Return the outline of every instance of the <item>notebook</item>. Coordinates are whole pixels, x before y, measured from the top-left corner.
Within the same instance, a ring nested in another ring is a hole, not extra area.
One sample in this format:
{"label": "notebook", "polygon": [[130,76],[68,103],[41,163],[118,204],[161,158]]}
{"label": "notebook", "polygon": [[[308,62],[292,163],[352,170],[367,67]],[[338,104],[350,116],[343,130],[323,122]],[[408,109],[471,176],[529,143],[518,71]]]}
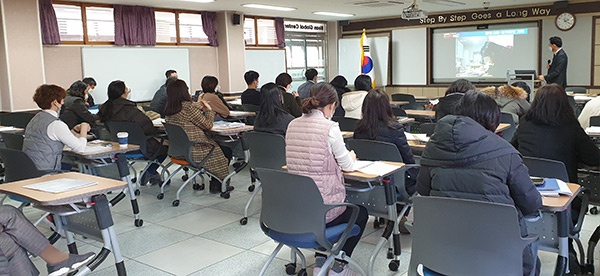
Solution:
{"label": "notebook", "polygon": [[566,195],[572,196],[572,193],[567,184],[563,181],[559,179],[549,178],[544,178],[543,184],[536,186],[536,188],[542,196],[546,196],[557,197],[561,195],[561,194]]}
{"label": "notebook", "polygon": [[53,193],[60,193],[79,189],[91,186],[98,184],[97,182],[93,181],[89,181],[81,180],[66,178],[57,179],[23,186],[25,188],[46,192]]}
{"label": "notebook", "polygon": [[409,133],[405,132],[406,139],[410,141],[416,141],[426,143],[429,141],[429,137],[427,137],[425,133],[418,133],[420,134],[413,133]]}
{"label": "notebook", "polygon": [[223,122],[215,122],[212,129],[215,130],[220,130],[231,129],[243,127],[246,125],[244,123],[236,122],[225,122],[221,121]]}
{"label": "notebook", "polygon": [[398,166],[393,165],[380,161],[373,161],[355,160],[353,170],[356,171],[371,175],[376,175],[380,176],[382,175],[386,175],[395,170],[398,169]]}

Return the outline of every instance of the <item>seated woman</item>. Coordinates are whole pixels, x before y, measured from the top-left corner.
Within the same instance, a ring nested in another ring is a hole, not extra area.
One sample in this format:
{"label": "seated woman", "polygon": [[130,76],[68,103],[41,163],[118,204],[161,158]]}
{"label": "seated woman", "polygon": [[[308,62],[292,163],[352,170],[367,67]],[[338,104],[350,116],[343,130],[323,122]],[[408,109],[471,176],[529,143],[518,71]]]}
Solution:
{"label": "seated woman", "polygon": [[[494,99],[483,93],[471,91],[464,94],[459,101],[455,111],[455,115],[447,115],[437,122],[435,130],[423,152],[420,171],[417,180],[417,192],[424,196],[436,196],[469,199],[514,205],[517,209],[520,222],[522,236],[527,236],[527,229],[522,216],[532,214],[542,207],[541,196],[530,179],[527,168],[524,164],[518,152],[506,141],[493,132],[499,124],[499,109]],[[523,275],[528,275],[535,268],[539,275],[539,260],[537,267],[531,251],[528,246],[523,252]]]}
{"label": "seated woman", "polygon": [[58,118],[58,112],[63,105],[66,93],[64,89],[56,85],[41,85],[36,90],[33,99],[39,107],[44,110],[37,113],[27,125],[25,131],[25,136],[23,144],[23,150],[31,159],[39,170],[61,170],[62,151],[65,145],[75,151],[83,151],[87,143],[87,134],[91,126],[87,123],[82,123],[73,127],[71,131],[67,125]]}
{"label": "seated woman", "polygon": [[435,111],[435,115],[436,121],[449,114],[454,114],[454,110],[458,102],[467,91],[475,91],[476,87],[469,81],[465,79],[458,79],[450,84],[445,93],[445,96],[439,99],[439,103],[434,106],[433,109]]}
{"label": "seated woman", "polygon": [[341,100],[341,104],[345,112],[345,117],[359,119],[361,118],[361,112],[363,101],[367,94],[372,88],[372,80],[370,76],[366,75],[358,75],[354,82],[355,91],[345,93]]}
{"label": "seated woman", "polygon": [[75,81],[67,90],[67,94],[64,105],[60,112],[60,119],[66,123],[70,129],[79,124],[84,122],[89,123],[91,127],[95,127],[98,116],[91,113],[86,106],[85,97],[88,93],[87,91],[90,89],[88,85],[81,81]]}
{"label": "seated woman", "polygon": [[283,110],[283,97],[279,87],[275,84],[271,82],[262,86],[260,90],[261,98],[260,102],[261,102],[259,111],[254,122],[254,131],[266,132],[285,136],[288,125],[294,118],[292,115]]}
{"label": "seated woman", "polygon": [[[289,125],[286,137],[286,155],[287,165],[290,172],[311,177],[315,182],[321,192],[325,204],[344,203],[346,195],[342,170],[351,171],[356,157],[354,152],[350,152],[346,149],[339,126],[336,122],[330,120],[338,102],[336,90],[328,83],[317,83],[310,89],[310,97],[304,100],[302,109],[304,113],[302,117],[293,120]],[[360,234],[348,239],[343,248],[347,256],[351,256],[363,233],[368,216],[365,206],[359,206],[360,210],[356,224],[361,227]],[[344,208],[334,208],[327,213],[326,218],[327,227],[347,223],[350,218],[351,210]],[[328,275],[353,275],[351,270],[344,261],[337,260]],[[317,254],[314,275],[318,273],[325,260],[324,256]]]}
{"label": "seated woman", "polygon": [[48,240],[24,215],[21,211],[10,205],[0,205],[0,256],[4,257],[9,261],[6,263],[0,263],[0,275],[39,275],[39,272],[28,256],[28,252],[35,256],[40,256],[47,264],[48,275],[53,276],[66,275],[85,265],[92,260],[95,255],[94,253],[88,253],[80,255],[64,253],[50,244]]}
{"label": "seated woman", "polygon": [[[128,100],[131,91],[123,81],[117,80],[110,83],[108,87],[108,100],[99,107],[99,115],[101,122],[133,122],[139,125],[147,136],[155,136],[157,132],[152,122],[148,116],[138,108],[134,102]],[[146,150],[149,156],[159,152],[155,160],[161,163],[166,157],[166,147],[161,144],[158,140],[153,137],[149,137],[146,142]],[[148,182],[155,183],[161,182],[160,176],[157,171],[159,164],[151,164],[146,171],[140,178],[140,184],[145,186]]]}
{"label": "seated woman", "polygon": [[287,92],[291,89],[292,77],[287,73],[282,73],[277,76],[275,81],[276,85],[280,87],[283,98],[283,109],[290,114],[295,117],[300,117],[302,114],[302,100],[299,96],[297,91]]}
{"label": "seated woman", "polygon": [[504,112],[514,114],[513,117],[515,117],[515,123],[518,123],[518,119],[524,115],[530,107],[530,105],[527,99],[528,94],[525,90],[519,87],[507,85],[503,85],[496,87],[493,86],[482,89],[482,93],[483,92],[493,97],[499,106],[501,111]]}
{"label": "seated woman", "polygon": [[198,101],[203,100],[209,103],[213,109],[216,114],[223,118],[227,118],[230,113],[230,108],[227,103],[224,99],[221,93],[219,93],[218,80],[215,76],[204,76],[201,83],[202,90],[202,94],[199,94]]}
{"label": "seated woman", "polygon": [[[330,83],[336,90],[338,95],[338,99],[342,99],[343,94],[344,94],[351,91],[350,89],[346,87],[347,85],[347,80],[344,76],[340,75],[337,75],[337,76],[333,78],[330,82]],[[334,117],[341,116],[339,117],[343,117],[345,116],[345,112],[343,108],[342,108],[340,104],[336,109],[334,116]]]}
{"label": "seated woman", "polygon": [[[366,139],[387,142],[395,144],[401,155],[403,162],[407,164],[415,164],[414,158],[404,133],[404,127],[398,122],[393,114],[388,95],[383,90],[377,89],[372,89],[367,95],[364,100],[362,110],[362,118],[358,123],[354,135],[354,139]],[[418,168],[410,168],[405,175],[405,189],[409,195],[414,194],[415,190],[416,178],[418,174]]]}
{"label": "seated woman", "polygon": [[[180,126],[185,130],[190,140],[207,142],[215,146],[215,149],[205,164],[204,168],[221,180],[223,180],[229,173],[228,162],[216,142],[206,136],[205,131],[210,130],[213,126],[215,113],[207,101],[192,102],[187,84],[182,80],[177,80],[167,86],[167,100],[165,108],[166,122],[172,124]],[[209,147],[202,145],[195,145],[192,150],[192,157],[195,162],[200,162],[209,152]],[[210,184],[210,193],[221,193],[221,183],[215,179],[211,179]]]}

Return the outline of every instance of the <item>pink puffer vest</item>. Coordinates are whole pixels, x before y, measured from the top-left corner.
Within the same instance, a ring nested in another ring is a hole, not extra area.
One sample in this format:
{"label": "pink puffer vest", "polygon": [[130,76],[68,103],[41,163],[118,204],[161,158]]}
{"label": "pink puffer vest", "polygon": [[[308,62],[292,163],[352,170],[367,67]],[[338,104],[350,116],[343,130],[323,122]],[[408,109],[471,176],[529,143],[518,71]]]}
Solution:
{"label": "pink puffer vest", "polygon": [[[303,114],[303,116],[294,120],[289,124],[286,135],[286,163],[289,172],[309,176],[314,180],[320,191],[325,204],[344,202],[346,193],[344,185],[342,172],[329,148],[328,141],[329,128],[335,123],[325,118],[322,112],[314,110],[309,114]],[[339,207],[329,211],[326,216],[326,222],[330,222],[344,212],[345,207]]]}

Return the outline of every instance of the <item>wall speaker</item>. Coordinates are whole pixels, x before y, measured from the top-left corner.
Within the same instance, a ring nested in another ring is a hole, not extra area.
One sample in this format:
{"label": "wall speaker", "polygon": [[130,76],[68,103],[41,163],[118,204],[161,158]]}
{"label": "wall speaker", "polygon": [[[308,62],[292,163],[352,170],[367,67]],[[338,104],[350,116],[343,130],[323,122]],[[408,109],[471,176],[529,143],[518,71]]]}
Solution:
{"label": "wall speaker", "polygon": [[351,23],[347,20],[341,20],[343,21],[338,21],[338,24],[341,26],[347,26]]}
{"label": "wall speaker", "polygon": [[556,9],[564,9],[568,7],[569,2],[567,1],[557,1],[553,3],[553,7],[551,8]]}
{"label": "wall speaker", "polygon": [[232,17],[232,21],[233,25],[240,25],[242,20],[242,15],[240,14],[234,13]]}

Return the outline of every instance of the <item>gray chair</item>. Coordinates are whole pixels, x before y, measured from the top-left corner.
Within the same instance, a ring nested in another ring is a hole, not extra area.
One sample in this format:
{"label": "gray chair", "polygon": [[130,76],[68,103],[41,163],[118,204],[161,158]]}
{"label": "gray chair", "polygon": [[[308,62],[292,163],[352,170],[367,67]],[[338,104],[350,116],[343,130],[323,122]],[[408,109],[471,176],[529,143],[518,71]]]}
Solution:
{"label": "gray chair", "polygon": [[[300,252],[298,248],[308,248],[315,249],[328,255],[319,276],[326,275],[327,269],[336,256],[341,256],[364,275],[364,271],[352,260],[340,252],[347,239],[360,233],[360,227],[355,224],[359,211],[358,206],[350,203],[325,204],[320,192],[312,178],[277,170],[261,169],[257,169],[262,181],[262,205],[260,219],[261,230],[268,236],[279,243],[264,266],[260,274],[262,276],[283,245],[290,247],[295,254],[292,254],[292,263],[286,265],[286,273],[294,275],[296,268],[296,254],[301,260],[301,269],[298,275],[306,275],[306,263],[304,255]],[[343,206],[352,210],[351,217],[348,223],[332,227],[326,227],[325,220],[326,213],[333,208]]]}
{"label": "gray chair", "polygon": [[[522,251],[530,244],[534,243],[538,238],[534,235],[521,237],[517,210],[511,205],[461,199],[425,196],[413,198],[414,223],[406,225],[411,232],[412,240],[412,247],[408,275],[417,276],[417,267],[421,265],[430,270],[443,275],[523,275]],[[533,255],[537,256],[536,246],[532,246]]]}
{"label": "gray chair", "polygon": [[584,87],[566,87],[565,90],[565,92],[573,92],[575,94],[585,94],[587,93],[587,89]]}
{"label": "gray chair", "polygon": [[529,170],[529,175],[534,177],[555,178],[567,182],[569,181],[568,174],[565,166],[563,162],[548,159],[532,157],[524,156],[523,158],[523,162]]}
{"label": "gray chair", "polygon": [[24,138],[23,133],[2,133],[1,135],[6,147],[12,149],[18,150],[22,150]]}
{"label": "gray chair", "polygon": [[351,131],[351,132],[355,131],[357,125],[359,120],[354,118],[342,117],[333,117],[332,119],[333,121],[338,122],[341,131]]}
{"label": "gray chair", "polygon": [[1,114],[0,117],[0,125],[7,126],[13,126],[17,128],[25,128],[29,122],[37,113],[37,111],[35,112],[16,112]]}
{"label": "gray chair", "polygon": [[433,134],[435,129],[436,123],[421,123],[420,125],[420,129],[421,133],[425,133],[427,137],[429,137]]}
{"label": "gray chair", "polygon": [[[286,164],[285,147],[285,138],[281,135],[269,133],[252,131],[244,134],[244,139],[250,150],[250,157],[249,162],[251,173],[255,179],[260,180],[260,176],[256,173],[256,168],[263,168],[279,170]],[[252,202],[261,188],[260,182],[257,187],[249,188],[255,185],[253,183],[248,189],[253,192],[246,205],[244,211],[244,216],[240,221],[240,225],[246,225],[248,221],[248,210]]]}
{"label": "gray chair", "polygon": [[410,103],[401,107],[406,110],[408,109],[417,110],[424,110],[424,106],[421,104],[417,103],[415,98],[414,95],[410,94],[405,94],[399,93],[401,94],[393,94],[391,95],[392,101],[405,101]]}
{"label": "gray chair", "polygon": [[600,116],[592,116],[590,117],[589,126],[600,126]]}
{"label": "gray chair", "polygon": [[501,112],[500,117],[500,123],[505,123],[510,124],[510,127],[502,131],[502,138],[509,142],[511,141],[513,137],[516,132],[517,128],[515,120],[516,115],[512,113],[505,112]]}

